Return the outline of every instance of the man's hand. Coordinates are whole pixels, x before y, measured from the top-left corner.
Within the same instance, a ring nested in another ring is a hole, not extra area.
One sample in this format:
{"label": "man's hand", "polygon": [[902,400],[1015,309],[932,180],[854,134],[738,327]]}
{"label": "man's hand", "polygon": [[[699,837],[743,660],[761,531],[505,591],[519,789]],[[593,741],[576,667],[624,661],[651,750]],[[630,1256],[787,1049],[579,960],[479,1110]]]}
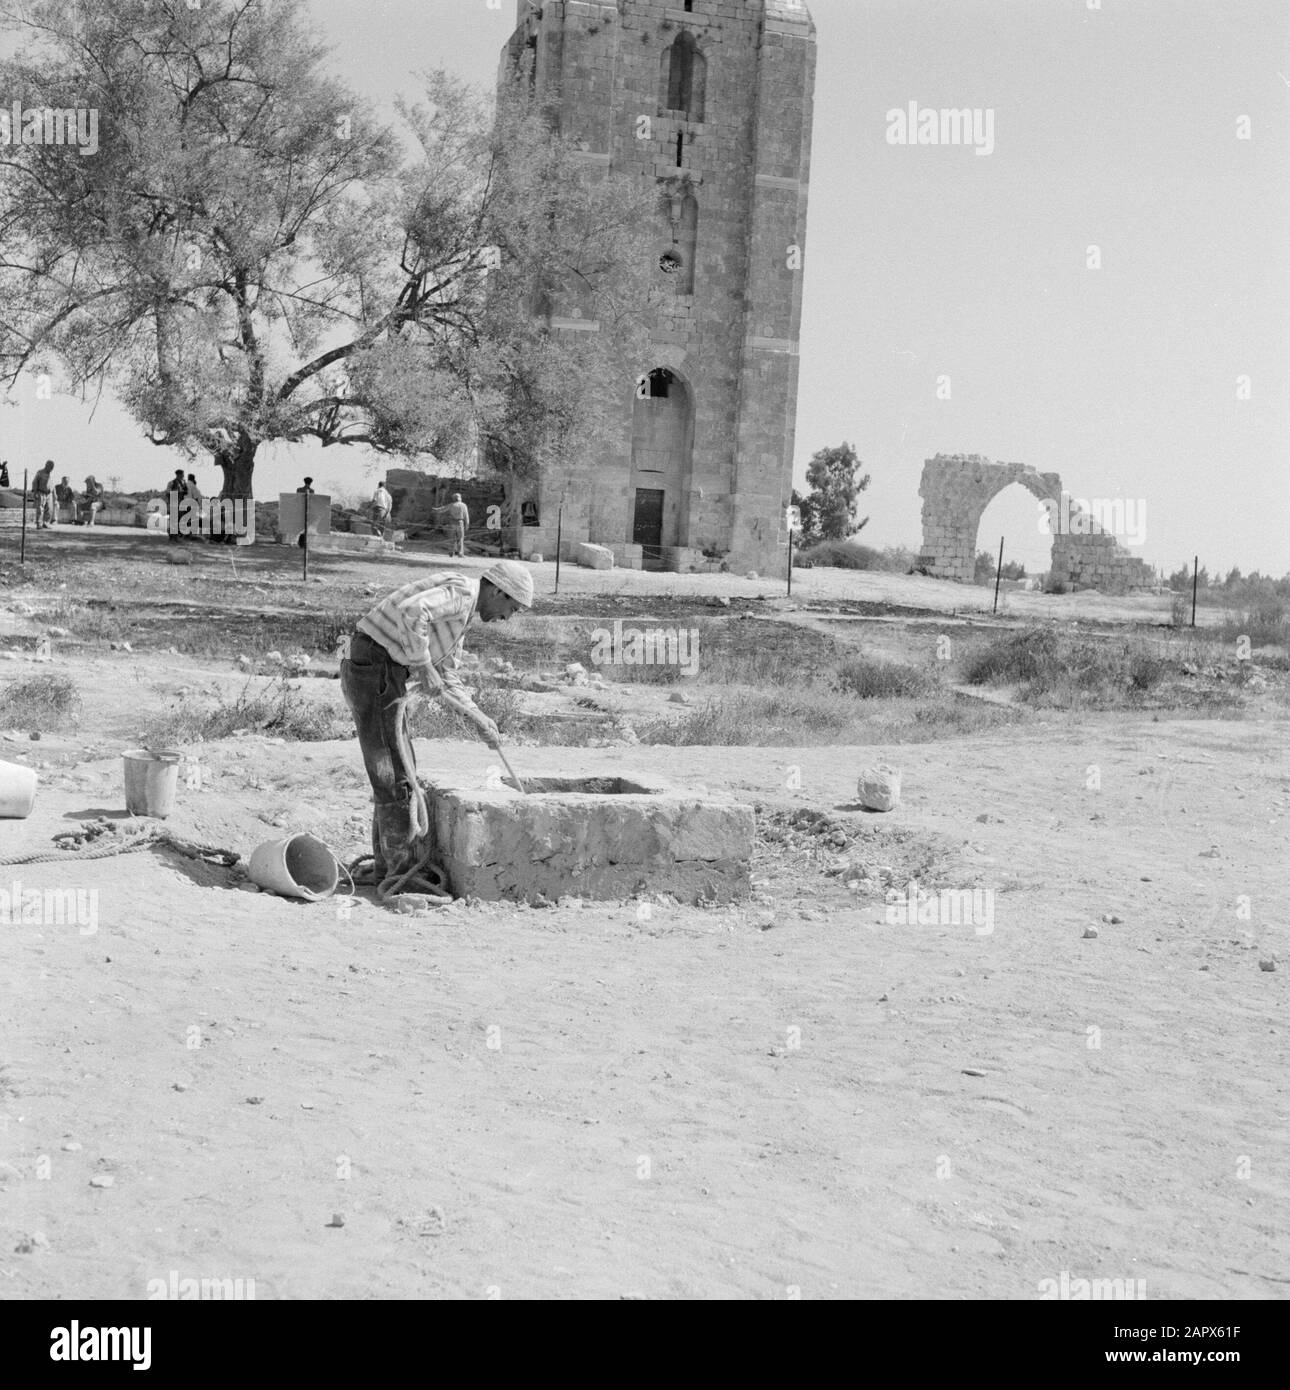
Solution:
{"label": "man's hand", "polygon": [[499,748],[501,744],[500,733],[494,721],[480,711],[477,716],[472,717],[472,721],[477,729],[491,748]]}
{"label": "man's hand", "polygon": [[437,696],[442,691],[442,685],[431,663],[427,663],[412,668],[413,681],[422,693],[432,697]]}

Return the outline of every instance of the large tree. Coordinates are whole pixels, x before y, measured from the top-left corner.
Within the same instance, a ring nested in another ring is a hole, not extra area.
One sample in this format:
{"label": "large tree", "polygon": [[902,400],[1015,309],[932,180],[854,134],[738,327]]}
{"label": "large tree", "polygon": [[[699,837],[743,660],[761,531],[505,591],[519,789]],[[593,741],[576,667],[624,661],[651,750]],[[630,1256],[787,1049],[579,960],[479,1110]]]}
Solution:
{"label": "large tree", "polygon": [[[392,129],[325,69],[325,50],[309,37],[299,0],[109,1],[73,6],[55,1],[0,13],[28,39],[19,56],[0,66],[0,90],[21,92],[23,107],[97,111],[97,151],[37,142],[0,148],[0,381],[48,367],[73,391],[109,384],[156,444],[211,455],[224,472],[226,496],[250,496],[257,449],[269,440],[369,445],[386,453],[451,455],[473,438],[500,441],[513,471],[531,471],[570,430],[594,439],[610,375],[625,372],[639,334],[647,287],[649,211],[640,192],[575,157],[519,95],[498,109],[442,73],[428,77],[424,102],[401,105]],[[551,335],[531,310],[566,302],[574,289],[602,325],[601,335]]]}

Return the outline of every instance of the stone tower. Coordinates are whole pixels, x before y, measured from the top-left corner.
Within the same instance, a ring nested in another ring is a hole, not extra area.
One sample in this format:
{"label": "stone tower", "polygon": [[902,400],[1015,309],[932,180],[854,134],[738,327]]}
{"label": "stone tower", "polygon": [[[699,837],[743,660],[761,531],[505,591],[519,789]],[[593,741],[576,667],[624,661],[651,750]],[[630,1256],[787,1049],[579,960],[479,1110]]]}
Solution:
{"label": "stone tower", "polygon": [[[731,571],[785,572],[785,510],[790,501],[816,49],[814,24],[801,0],[517,0],[517,27],[502,56],[501,81],[528,80],[538,96],[555,102],[560,130],[591,164],[645,181],[657,190],[656,241],[664,308],[651,325],[652,354],[622,391],[620,442],[583,477],[543,480],[538,525],[524,530],[524,551],[554,554],[556,509],[563,493],[565,550],[585,539],[611,547],[619,564],[678,570],[715,567],[703,554],[720,554]],[[561,332],[598,332],[592,320],[556,315],[551,326]]]}

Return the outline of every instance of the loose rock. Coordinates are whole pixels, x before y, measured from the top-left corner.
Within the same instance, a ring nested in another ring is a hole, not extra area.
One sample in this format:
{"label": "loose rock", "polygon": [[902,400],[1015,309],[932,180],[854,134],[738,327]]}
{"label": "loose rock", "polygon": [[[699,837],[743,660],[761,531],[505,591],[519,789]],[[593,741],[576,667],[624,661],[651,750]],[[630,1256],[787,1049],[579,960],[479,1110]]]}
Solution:
{"label": "loose rock", "polygon": [[899,805],[902,787],[902,777],[900,771],[884,764],[864,769],[860,777],[857,790],[860,803],[867,809],[879,812],[890,812]]}

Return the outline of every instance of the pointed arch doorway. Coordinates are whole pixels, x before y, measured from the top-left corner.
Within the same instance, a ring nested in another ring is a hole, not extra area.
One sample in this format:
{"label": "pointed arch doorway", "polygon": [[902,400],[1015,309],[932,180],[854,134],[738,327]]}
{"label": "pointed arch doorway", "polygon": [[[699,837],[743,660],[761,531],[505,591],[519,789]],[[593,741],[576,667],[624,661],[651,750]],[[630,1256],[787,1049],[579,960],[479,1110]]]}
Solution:
{"label": "pointed arch doorway", "polygon": [[642,547],[643,567],[654,570],[664,569],[664,550],[685,544],[688,531],[687,503],[691,476],[694,414],[692,393],[683,379],[671,369],[657,367],[642,379],[636,393],[633,414],[631,479],[632,505],[629,542]]}

